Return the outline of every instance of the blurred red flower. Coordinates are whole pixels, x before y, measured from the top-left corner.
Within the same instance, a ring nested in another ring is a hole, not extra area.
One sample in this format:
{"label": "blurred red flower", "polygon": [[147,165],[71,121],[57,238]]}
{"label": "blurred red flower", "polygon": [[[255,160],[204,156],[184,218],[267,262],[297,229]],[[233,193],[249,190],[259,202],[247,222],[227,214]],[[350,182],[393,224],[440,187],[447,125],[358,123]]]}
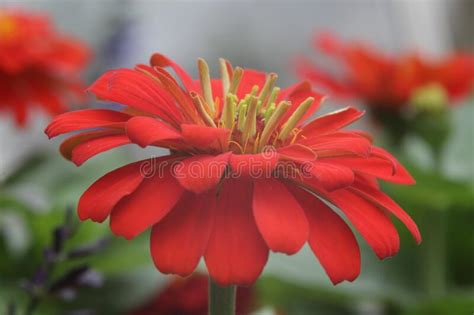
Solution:
{"label": "blurred red flower", "polygon": [[296,60],[296,68],[299,75],[317,85],[325,88],[334,95],[341,97],[353,97],[364,101],[367,106],[377,109],[398,110],[409,104],[410,100],[420,88],[435,85],[443,88],[450,100],[449,105],[454,104],[454,101],[466,96],[472,91],[474,84],[474,55],[460,52],[454,54],[443,60],[437,61],[429,60],[415,53],[398,57],[390,56],[371,47],[361,42],[343,43],[332,34],[321,34],[315,38],[315,48],[325,54],[335,59],[342,67],[343,72],[340,76],[326,72],[321,65],[315,64],[303,57]]}
{"label": "blurred red flower", "polygon": [[[129,313],[129,315],[208,315],[208,276],[201,274],[195,274],[187,278],[175,278],[164,288],[159,290],[156,295],[151,301]],[[250,313],[255,298],[253,290],[247,287],[238,287],[236,295],[236,314],[243,315]]]}
{"label": "blurred red flower", "polygon": [[89,51],[85,44],[67,36],[58,34],[53,28],[47,16],[26,12],[0,9],[0,110],[10,111],[14,115],[18,125],[24,125],[26,121],[28,108],[38,106],[48,113],[55,115],[65,111],[68,107],[64,104],[69,98],[82,96],[82,87],[78,78],[79,73],[83,68],[89,58]]}
{"label": "blurred red flower", "polygon": [[[155,265],[161,272],[187,276],[193,272],[202,256],[213,280],[222,286],[232,284],[251,285],[264,269],[270,251],[293,255],[307,242],[335,284],[345,280],[353,281],[360,273],[360,252],[355,237],[346,223],[325,202],[340,208],[381,259],[395,255],[399,248],[399,236],[387,213],[391,213],[404,222],[418,243],[421,238],[415,223],[400,207],[378,188],[377,178],[400,184],[413,184],[414,180],[400,163],[386,151],[372,145],[372,138],[365,132],[341,129],[362,117],[363,112],[350,108],[319,117],[312,121],[306,121],[319,107],[322,97],[313,91],[309,83],[302,82],[281,90],[274,86],[277,76],[248,69],[235,68],[227,61],[220,59],[222,79],[210,79],[208,66],[202,58],[198,62],[200,80],[194,80],[178,65],[163,55],[156,54],[151,57],[151,66],[139,65],[134,69],[119,69],[106,72],[88,89],[99,98],[123,104],[124,110],[83,110],[58,115],[45,130],[49,138],[72,132],[77,133],[64,141],[60,149],[64,157],[80,165],[93,156],[116,147],[134,143],[142,146],[170,148],[170,154],[163,157],[135,162],[110,172],[95,182],[80,198],[78,210],[80,219],[101,222],[110,216],[110,227],[115,234],[131,239],[151,227],[151,252]],[[166,69],[170,66],[178,76],[178,81]]]}

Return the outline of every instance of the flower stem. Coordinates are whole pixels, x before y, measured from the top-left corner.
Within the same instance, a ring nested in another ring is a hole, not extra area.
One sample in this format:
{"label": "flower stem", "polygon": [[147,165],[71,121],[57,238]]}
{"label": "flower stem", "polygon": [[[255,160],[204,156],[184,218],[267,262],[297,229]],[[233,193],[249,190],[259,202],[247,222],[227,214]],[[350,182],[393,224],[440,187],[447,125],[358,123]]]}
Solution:
{"label": "flower stem", "polygon": [[221,287],[214,282],[210,277],[209,279],[209,315],[235,315],[235,306],[236,286]]}
{"label": "flower stem", "polygon": [[[447,213],[441,209],[433,209],[430,213],[426,215],[424,219],[425,223],[425,232],[424,243],[426,247],[424,250],[424,260],[425,264],[424,269],[424,279],[426,294],[431,298],[440,297],[446,293],[447,279],[446,259],[447,251],[446,245],[447,239]],[[442,161],[441,152],[438,150],[433,150],[433,158],[434,162],[433,166],[435,173],[442,174]]]}
{"label": "flower stem", "polygon": [[429,215],[425,216],[425,222],[426,226],[425,231],[425,237],[424,242],[426,247],[425,250],[425,264],[424,268],[425,272],[425,290],[429,297],[433,298],[441,296],[445,293],[446,289],[446,212],[433,210]]}

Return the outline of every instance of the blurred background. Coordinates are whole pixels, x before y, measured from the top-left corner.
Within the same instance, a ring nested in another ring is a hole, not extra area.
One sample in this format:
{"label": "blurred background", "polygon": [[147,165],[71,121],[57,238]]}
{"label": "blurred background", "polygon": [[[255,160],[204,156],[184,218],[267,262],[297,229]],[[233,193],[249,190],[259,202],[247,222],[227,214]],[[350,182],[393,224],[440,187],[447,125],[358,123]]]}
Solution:
{"label": "blurred background", "polygon": [[[49,0],[21,1],[1,0],[0,9],[16,7],[50,15],[59,32],[73,35],[86,43],[93,49],[93,57],[82,78],[89,84],[108,68],[131,67],[137,63],[146,63],[152,52],[158,51],[171,57],[196,77],[197,71],[195,62],[198,57],[206,58],[216,76],[219,56],[231,60],[233,64],[279,74],[280,86],[290,85],[298,79],[292,65],[295,56],[304,55],[325,65],[326,60],[313,46],[313,36],[319,32],[331,31],[343,39],[363,41],[394,56],[415,50],[430,58],[440,58],[455,50],[474,52],[474,0],[303,1],[155,1],[149,0],[59,1]],[[307,246],[295,256],[272,255],[262,277],[252,289],[251,314],[286,314],[290,315],[321,314],[472,314],[474,310],[474,126],[473,93],[449,110],[450,128],[449,137],[440,154],[440,166],[434,171],[430,147],[418,137],[408,137],[396,154],[413,173],[418,182],[416,187],[385,187],[418,223],[422,233],[437,232],[438,237],[429,238],[417,247],[403,227],[399,229],[402,240],[400,254],[381,263],[364,242],[360,242],[362,250],[362,274],[355,282],[333,286]],[[67,253],[80,250],[74,260],[62,255],[55,272],[64,276],[56,291],[42,299],[34,314],[126,314],[145,305],[168,286],[172,279],[157,273],[149,257],[147,234],[132,242],[121,239],[109,240],[108,226],[85,222],[77,225],[75,212],[68,218],[66,208],[74,208],[80,195],[99,175],[151,153],[136,147],[119,148],[96,157],[80,168],[61,158],[57,151],[59,140],[49,141],[43,131],[50,118],[38,110],[25,128],[17,128],[10,116],[0,114],[0,313],[21,314],[31,298],[31,283],[41,282],[41,269],[48,257],[44,252],[60,243]],[[364,106],[360,100],[343,101],[332,98],[321,110],[326,112],[350,105]],[[359,127],[372,130],[378,143],[390,150],[379,129],[365,118]],[[432,281],[426,271],[427,263],[435,261],[438,281]],[[433,225],[429,218],[438,217],[444,224]],[[158,311],[154,314],[198,314],[202,313],[168,313]]]}

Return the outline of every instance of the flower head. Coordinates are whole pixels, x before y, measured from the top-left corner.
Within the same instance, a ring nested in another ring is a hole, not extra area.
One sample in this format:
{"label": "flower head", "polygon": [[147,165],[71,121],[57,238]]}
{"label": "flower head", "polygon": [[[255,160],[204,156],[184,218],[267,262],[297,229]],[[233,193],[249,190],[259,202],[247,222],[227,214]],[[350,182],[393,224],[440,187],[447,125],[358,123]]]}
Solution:
{"label": "flower head", "polygon": [[[466,96],[473,90],[474,82],[474,55],[460,52],[454,54],[443,60],[435,61],[423,58],[417,53],[394,57],[388,55],[360,42],[343,43],[331,34],[322,34],[316,38],[315,48],[332,57],[342,65],[344,72],[341,78],[325,72],[322,67],[302,58],[297,61],[297,71],[299,75],[327,89],[336,96],[347,97],[354,97],[362,100],[372,109],[396,112],[404,109],[409,105],[419,105],[418,96],[429,88],[432,92],[434,87],[440,89],[435,94],[445,94],[443,106],[454,104],[458,100]],[[435,99],[435,104],[423,104],[422,107],[439,107],[439,99]]]}
{"label": "flower head", "polygon": [[[177,64],[161,54],[153,54],[150,66],[140,64],[134,69],[113,70],[104,74],[88,89],[99,98],[123,104],[123,110],[90,109],[58,115],[45,130],[49,138],[76,131],[60,147],[62,155],[80,165],[93,156],[113,148],[129,144],[169,148],[168,156],[133,163],[115,170],[98,179],[80,198],[78,210],[80,219],[101,222],[110,216],[110,226],[113,233],[130,239],[152,227],[150,252],[156,267],[162,272],[186,276],[194,271],[203,256],[212,279],[220,285],[253,283],[261,273],[268,259],[269,250],[293,255],[307,242],[334,283],[355,279],[360,271],[359,247],[351,230],[345,222],[328,204],[338,207],[361,234],[381,259],[397,254],[399,246],[399,236],[387,213],[393,214],[405,224],[419,243],[421,239],[415,223],[400,207],[379,189],[377,179],[402,184],[414,184],[412,178],[393,156],[372,144],[371,137],[362,131],[341,130],[362,116],[363,112],[348,108],[309,121],[309,117],[317,110],[323,98],[306,81],[283,89],[276,86],[277,75],[234,67],[226,60],[220,59],[221,78],[210,78],[208,64],[202,59],[198,60],[199,80],[194,80]],[[168,67],[176,73],[176,78],[169,72]]]}
{"label": "flower head", "polygon": [[26,122],[28,107],[38,106],[48,113],[55,115],[66,111],[65,100],[80,96],[82,89],[78,79],[79,71],[84,67],[89,55],[88,49],[84,44],[69,37],[58,34],[51,25],[47,17],[30,13],[17,11],[9,11],[0,9],[0,110],[11,111],[15,117],[17,124],[22,126]]}

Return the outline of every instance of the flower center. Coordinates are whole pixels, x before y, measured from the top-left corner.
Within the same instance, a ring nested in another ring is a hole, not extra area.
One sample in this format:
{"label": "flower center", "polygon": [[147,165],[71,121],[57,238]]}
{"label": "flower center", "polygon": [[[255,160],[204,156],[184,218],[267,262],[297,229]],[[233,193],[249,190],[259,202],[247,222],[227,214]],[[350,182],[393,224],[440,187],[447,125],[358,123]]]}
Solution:
{"label": "flower center", "polygon": [[225,150],[243,154],[262,152],[265,147],[269,145],[276,147],[294,141],[299,132],[298,126],[303,117],[315,100],[310,96],[299,104],[289,117],[285,115],[293,104],[284,100],[277,102],[280,88],[274,85],[278,77],[273,72],[269,74],[263,86],[254,85],[249,93],[239,99],[237,93],[243,74],[243,69],[239,67],[232,69],[231,65],[225,59],[220,59],[220,66],[223,91],[223,97],[214,99],[208,65],[203,59],[198,59],[199,76],[203,97],[192,91],[191,96],[204,122],[209,126],[216,128],[226,128],[231,130]]}

